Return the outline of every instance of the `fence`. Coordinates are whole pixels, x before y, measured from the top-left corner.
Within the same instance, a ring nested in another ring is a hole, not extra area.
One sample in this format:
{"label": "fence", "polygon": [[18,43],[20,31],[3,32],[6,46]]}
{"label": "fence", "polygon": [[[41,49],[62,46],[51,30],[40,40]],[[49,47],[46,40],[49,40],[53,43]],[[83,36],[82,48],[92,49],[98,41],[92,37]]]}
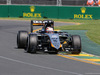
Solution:
{"label": "fence", "polygon": [[0,0],[0,4],[7,4],[7,0]]}
{"label": "fence", "polygon": [[79,5],[83,6],[86,6],[87,0],[62,0],[62,5],[74,5],[81,6]]}
{"label": "fence", "polygon": [[87,1],[88,0],[0,0],[0,4],[10,4],[8,5],[13,4],[21,4],[34,5],[54,5],[57,6],[55,5],[60,6],[70,5],[81,6],[85,6]]}
{"label": "fence", "polygon": [[56,0],[11,0],[11,3],[14,4],[28,4],[41,5],[56,5],[57,4]]}

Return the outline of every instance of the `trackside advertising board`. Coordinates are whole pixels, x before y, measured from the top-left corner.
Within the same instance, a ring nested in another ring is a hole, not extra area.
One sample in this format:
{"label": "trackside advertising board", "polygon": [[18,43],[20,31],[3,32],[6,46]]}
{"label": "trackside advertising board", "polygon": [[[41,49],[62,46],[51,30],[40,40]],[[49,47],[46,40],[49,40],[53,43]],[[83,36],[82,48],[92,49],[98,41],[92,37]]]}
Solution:
{"label": "trackside advertising board", "polygon": [[12,17],[18,17],[31,18],[57,18],[58,16],[58,8],[54,6],[27,6],[19,5],[21,6],[12,5],[10,6],[9,7],[9,16]]}
{"label": "trackside advertising board", "polygon": [[32,18],[50,18],[65,19],[87,19],[85,20],[90,19],[88,20],[95,19],[100,19],[100,13],[99,13],[100,11],[100,7],[81,7],[73,6],[75,7],[71,6],[37,6],[23,5],[0,5],[0,12],[1,10],[0,15],[0,17],[17,17]]}

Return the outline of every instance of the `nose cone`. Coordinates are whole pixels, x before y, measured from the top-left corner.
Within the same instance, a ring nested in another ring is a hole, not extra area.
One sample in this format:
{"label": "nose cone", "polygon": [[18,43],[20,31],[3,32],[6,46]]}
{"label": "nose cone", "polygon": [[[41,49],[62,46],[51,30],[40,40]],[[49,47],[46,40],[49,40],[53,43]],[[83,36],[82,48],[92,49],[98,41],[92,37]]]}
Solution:
{"label": "nose cone", "polygon": [[51,46],[57,49],[61,48],[60,47],[60,43],[59,36],[58,34],[49,34],[49,35],[51,42]]}

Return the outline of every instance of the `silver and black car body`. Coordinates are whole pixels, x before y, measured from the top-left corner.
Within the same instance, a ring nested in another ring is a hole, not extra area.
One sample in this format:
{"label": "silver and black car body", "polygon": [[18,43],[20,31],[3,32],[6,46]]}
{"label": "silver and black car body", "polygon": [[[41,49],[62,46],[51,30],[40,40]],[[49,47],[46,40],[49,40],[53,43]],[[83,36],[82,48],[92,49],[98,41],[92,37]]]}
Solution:
{"label": "silver and black car body", "polygon": [[[71,35],[66,32],[54,31],[52,32],[54,33],[46,33],[45,29],[46,25],[46,22],[51,24],[54,29],[54,22],[51,20],[46,20],[44,21],[31,21],[31,32],[29,33],[26,31],[19,31],[17,35],[17,44],[18,48],[24,48],[25,50],[26,51],[30,53],[36,53],[38,51],[46,52],[56,54],[59,52],[65,51],[63,52],[69,52],[73,54],[79,54],[81,51],[81,39],[79,35]],[[34,26],[38,26],[41,25],[39,26],[43,25],[42,29],[38,31],[34,32],[33,33],[33,28]]]}

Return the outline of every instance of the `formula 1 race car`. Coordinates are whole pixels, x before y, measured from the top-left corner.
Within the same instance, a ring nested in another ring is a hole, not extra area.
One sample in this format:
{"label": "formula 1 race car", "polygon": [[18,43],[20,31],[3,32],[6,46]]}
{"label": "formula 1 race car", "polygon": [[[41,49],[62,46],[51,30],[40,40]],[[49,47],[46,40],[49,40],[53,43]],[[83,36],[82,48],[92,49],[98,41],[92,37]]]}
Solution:
{"label": "formula 1 race car", "polygon": [[[41,51],[51,53],[56,54],[61,51],[62,53],[62,51],[67,52],[69,52],[73,54],[79,54],[81,51],[81,39],[79,35],[71,35],[66,32],[54,31],[54,21],[50,20],[42,20],[44,21],[39,20],[35,20],[33,21],[32,19],[31,24],[31,32],[23,31],[18,31],[17,38],[17,44],[18,48],[21,48],[26,49],[24,50],[30,53],[36,53],[37,51]],[[38,31],[34,32],[34,26],[42,26],[42,29]]]}

